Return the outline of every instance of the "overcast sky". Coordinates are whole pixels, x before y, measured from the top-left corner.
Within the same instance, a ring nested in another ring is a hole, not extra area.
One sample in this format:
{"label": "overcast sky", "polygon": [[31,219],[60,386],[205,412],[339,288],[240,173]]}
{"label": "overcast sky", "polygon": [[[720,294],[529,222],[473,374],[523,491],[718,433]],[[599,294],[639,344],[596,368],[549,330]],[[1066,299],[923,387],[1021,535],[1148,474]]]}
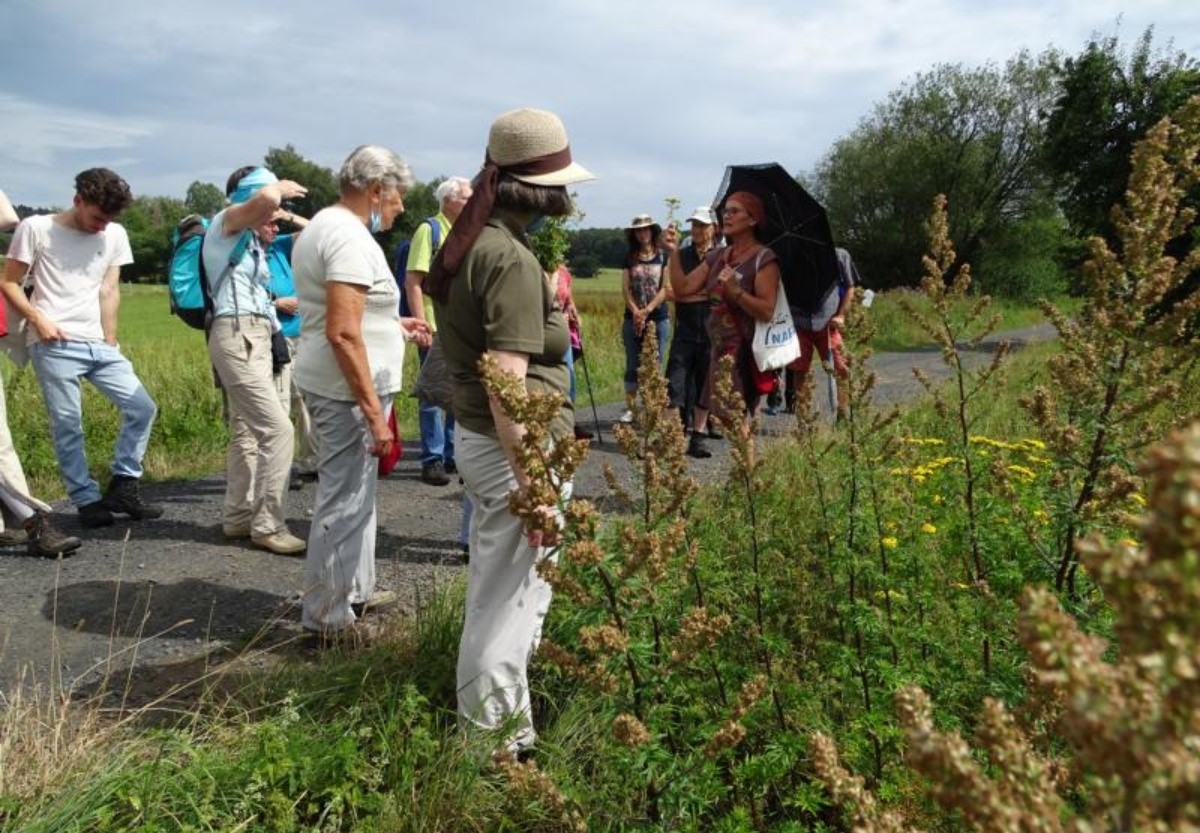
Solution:
{"label": "overcast sky", "polygon": [[0,185],[17,204],[67,205],[75,172],[91,166],[109,166],[125,176],[137,194],[182,196],[193,179],[223,185],[230,170],[260,160],[268,147],[292,143],[304,156],[335,169],[354,145],[382,142],[406,157],[420,180],[477,171],[492,118],[513,106],[539,106],[559,112],[567,125],[575,158],[599,177],[578,189],[586,226],[617,226],[643,211],[662,217],[664,196],[679,196],[686,210],[711,200],[728,163],[777,161],[792,171],[806,170],[895,86],[939,62],[1002,62],[1024,47],[1038,53],[1050,45],[1075,55],[1094,31],[1131,43],[1152,23],[1156,41],[1200,56],[1200,3],[1178,0],[1008,0],[886,0],[817,4],[795,0],[644,2],[613,0],[440,3],[357,0],[295,0],[271,4],[212,0],[197,4],[134,0],[0,0]]}

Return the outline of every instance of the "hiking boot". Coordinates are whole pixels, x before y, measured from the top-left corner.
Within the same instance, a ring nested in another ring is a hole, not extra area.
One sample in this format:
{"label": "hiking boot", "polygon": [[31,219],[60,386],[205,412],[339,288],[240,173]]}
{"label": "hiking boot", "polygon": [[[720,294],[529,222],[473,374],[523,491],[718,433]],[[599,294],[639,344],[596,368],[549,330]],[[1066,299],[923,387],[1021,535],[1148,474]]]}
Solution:
{"label": "hiking boot", "polygon": [[698,459],[707,459],[713,457],[712,452],[708,449],[705,441],[700,432],[693,432],[689,439],[687,450],[686,452],[688,456]]}
{"label": "hiking boot", "polygon": [[264,536],[251,535],[251,542],[256,546],[281,555],[296,555],[304,552],[307,546],[306,541],[293,535],[288,530],[284,529]]}
{"label": "hiking boot", "polygon": [[707,435],[709,439],[718,440],[724,440],[724,434],[713,425],[710,423],[707,429]]}
{"label": "hiking boot", "polygon": [[28,541],[28,533],[22,528],[0,530],[0,547],[13,547],[26,545]]}
{"label": "hiking boot", "polygon": [[112,513],[125,514],[136,520],[160,518],[164,509],[158,505],[146,503],[141,498],[138,478],[114,474],[101,504]]}
{"label": "hiking boot", "polygon": [[576,440],[590,441],[595,438],[593,432],[587,430],[576,426],[574,429],[574,436]]}
{"label": "hiking boot", "polygon": [[80,524],[86,528],[96,528],[114,525],[115,519],[112,513],[106,506],[103,500],[80,506],[78,510]]}
{"label": "hiking boot", "polygon": [[27,551],[30,556],[42,558],[53,558],[68,556],[80,547],[82,542],[79,538],[67,535],[57,530],[51,525],[47,516],[41,512],[24,522],[24,528],[27,535]]}
{"label": "hiking boot", "polygon": [[449,484],[451,480],[446,471],[442,461],[438,460],[422,466],[421,477],[422,481],[430,485],[439,486],[444,486]]}
{"label": "hiking boot", "polygon": [[381,610],[399,604],[400,598],[396,591],[386,590],[376,590],[366,602],[359,602],[351,603],[351,608],[357,618],[361,618],[367,613]]}
{"label": "hiking boot", "polygon": [[457,475],[458,471],[456,463],[452,460],[445,460],[443,468],[447,475]]}

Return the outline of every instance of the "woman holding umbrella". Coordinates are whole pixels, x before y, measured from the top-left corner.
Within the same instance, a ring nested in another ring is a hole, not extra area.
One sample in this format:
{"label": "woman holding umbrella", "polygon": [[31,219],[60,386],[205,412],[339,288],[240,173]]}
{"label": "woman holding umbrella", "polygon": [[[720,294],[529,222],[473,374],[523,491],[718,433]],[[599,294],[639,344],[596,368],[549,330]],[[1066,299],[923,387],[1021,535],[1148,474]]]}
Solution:
{"label": "woman holding umbrella", "polygon": [[[766,216],[761,200],[751,192],[737,191],[726,197],[722,210],[722,228],[727,245],[710,253],[695,269],[685,274],[680,261],[676,231],[671,227],[662,237],[661,246],[668,254],[668,266],[672,286],[678,298],[706,291],[713,309],[707,323],[712,346],[712,356],[707,377],[695,410],[693,426],[687,453],[696,458],[712,457],[704,441],[718,361],[722,356],[733,355],[735,363],[733,382],[746,403],[747,413],[752,413],[762,392],[757,385],[758,373],[750,346],[756,320],[769,321],[773,316],[780,279],[780,274],[775,253],[760,242],[758,235]],[[729,421],[733,415],[722,415]]]}

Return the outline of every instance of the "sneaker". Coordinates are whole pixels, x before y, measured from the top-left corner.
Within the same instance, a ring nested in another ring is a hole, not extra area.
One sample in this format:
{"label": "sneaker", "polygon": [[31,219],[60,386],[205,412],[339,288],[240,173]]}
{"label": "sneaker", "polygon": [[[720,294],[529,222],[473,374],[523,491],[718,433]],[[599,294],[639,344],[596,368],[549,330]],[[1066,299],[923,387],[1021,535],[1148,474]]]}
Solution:
{"label": "sneaker", "polygon": [[113,515],[101,500],[79,507],[78,511],[80,524],[86,528],[96,528],[114,525],[115,519]]}
{"label": "sneaker", "polygon": [[633,422],[634,416],[632,410],[626,409],[620,416],[617,421],[622,424],[629,424]]}
{"label": "sneaker", "polygon": [[251,535],[250,540],[256,546],[281,555],[294,555],[305,552],[307,545],[304,540],[293,535],[285,529],[265,536],[257,536]]}
{"label": "sneaker", "polygon": [[25,546],[28,541],[28,533],[22,528],[0,530],[0,547],[8,547]]}
{"label": "sneaker", "polygon": [[447,474],[443,464],[440,460],[422,466],[421,477],[422,481],[430,485],[439,486],[444,486],[450,483],[451,479]]}
{"label": "sneaker", "polygon": [[30,556],[44,558],[66,557],[81,547],[81,540],[73,536],[69,536],[57,530],[51,525],[47,516],[41,512],[24,522],[24,528],[27,535],[27,551]]}
{"label": "sneaker", "polygon": [[252,533],[251,527],[249,523],[243,524],[236,524],[224,523],[222,526],[222,532],[225,538],[230,539],[241,539],[250,538]]}
{"label": "sneaker", "polygon": [[443,469],[447,475],[457,475],[458,471],[456,463],[452,460],[448,460],[444,462]]}
{"label": "sneaker", "polygon": [[764,414],[770,416],[775,416],[779,414],[780,410],[778,406],[773,405],[769,405],[764,408]]}
{"label": "sneaker", "polygon": [[708,449],[704,439],[699,432],[693,432],[689,440],[687,450],[687,455],[697,459],[707,459],[713,457],[712,452]]}
{"label": "sneaker", "polygon": [[119,475],[114,475],[101,504],[112,513],[128,515],[135,520],[154,519],[161,517],[164,509],[159,505],[145,503],[141,498],[138,478]]}

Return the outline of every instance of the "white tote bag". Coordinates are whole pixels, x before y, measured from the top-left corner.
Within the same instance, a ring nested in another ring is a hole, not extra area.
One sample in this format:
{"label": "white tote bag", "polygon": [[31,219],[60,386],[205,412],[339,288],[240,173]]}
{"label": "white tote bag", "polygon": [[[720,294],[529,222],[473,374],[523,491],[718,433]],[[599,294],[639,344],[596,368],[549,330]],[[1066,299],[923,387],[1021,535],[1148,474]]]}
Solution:
{"label": "white tote bag", "polygon": [[783,368],[800,357],[800,344],[783,286],[781,282],[778,288],[773,317],[768,321],[756,320],[752,349],[756,365],[760,371],[766,372]]}

